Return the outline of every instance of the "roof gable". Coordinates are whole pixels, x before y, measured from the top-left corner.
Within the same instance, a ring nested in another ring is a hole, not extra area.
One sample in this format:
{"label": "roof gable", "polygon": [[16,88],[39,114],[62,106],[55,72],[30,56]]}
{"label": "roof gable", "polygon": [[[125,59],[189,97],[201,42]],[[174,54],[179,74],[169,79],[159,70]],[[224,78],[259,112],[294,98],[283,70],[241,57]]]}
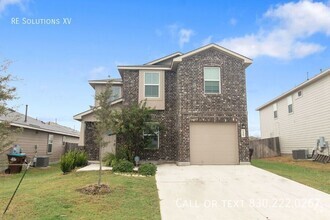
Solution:
{"label": "roof gable", "polygon": [[207,45],[202,47],[191,51],[187,53],[173,59],[173,62],[180,62],[185,58],[193,55],[208,49],[213,48],[219,50],[219,51],[227,53],[227,54],[243,60],[246,65],[247,66],[251,64],[252,64],[252,59],[251,59],[240,54],[225,48],[220,46],[216,44],[209,44]]}
{"label": "roof gable", "polygon": [[182,55],[182,53],[181,52],[178,52],[171,54],[161,58],[154,60],[144,64],[145,65],[163,65],[169,62],[171,63],[173,59],[177,57]]}

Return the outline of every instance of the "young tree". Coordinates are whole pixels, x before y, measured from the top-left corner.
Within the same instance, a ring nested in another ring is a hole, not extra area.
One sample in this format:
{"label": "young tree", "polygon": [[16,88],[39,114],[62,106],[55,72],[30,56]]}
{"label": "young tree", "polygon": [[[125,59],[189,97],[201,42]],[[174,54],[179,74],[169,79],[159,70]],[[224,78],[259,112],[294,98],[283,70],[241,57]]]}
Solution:
{"label": "young tree", "polygon": [[[17,88],[9,86],[8,83],[12,81],[12,75],[8,73],[8,69],[11,63],[11,61],[7,60],[0,65],[0,116],[4,116],[8,114],[8,111],[7,102],[17,98],[16,97],[15,93],[16,89]],[[10,123],[9,121],[4,120],[0,122],[0,152],[13,143],[11,137],[14,132],[19,132],[14,129],[11,128]]]}
{"label": "young tree", "polygon": [[106,147],[108,143],[105,138],[105,136],[109,135],[109,134],[111,127],[111,120],[112,112],[113,112],[111,107],[112,85],[112,81],[110,78],[104,90],[98,94],[97,94],[95,98],[98,105],[94,107],[94,110],[95,116],[97,120],[95,127],[95,142],[97,145],[99,149],[99,161],[100,165],[99,170],[98,187],[101,183],[102,158],[102,148]]}
{"label": "young tree", "polygon": [[146,106],[146,102],[142,102],[139,104],[134,104],[130,106],[125,107],[120,111],[114,111],[111,118],[111,127],[114,132],[120,136],[121,140],[120,139],[121,145],[119,146],[119,150],[125,153],[126,159],[127,159],[133,162],[135,156],[140,156],[141,150],[149,145],[149,140],[145,139],[143,134],[155,132],[158,128],[155,127],[153,123],[149,123],[152,121],[152,115],[154,112],[154,110]]}

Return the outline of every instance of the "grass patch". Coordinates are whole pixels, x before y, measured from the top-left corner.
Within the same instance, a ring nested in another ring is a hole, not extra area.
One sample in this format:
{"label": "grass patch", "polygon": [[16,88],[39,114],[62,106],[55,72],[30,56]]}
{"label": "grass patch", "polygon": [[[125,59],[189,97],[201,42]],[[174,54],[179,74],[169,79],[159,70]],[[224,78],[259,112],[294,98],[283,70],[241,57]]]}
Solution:
{"label": "grass patch", "polygon": [[251,164],[255,166],[287,178],[303,184],[314,188],[327,193],[330,193],[330,163],[326,164],[321,163],[317,162],[304,160],[300,160],[296,161],[291,158],[291,156],[284,156],[280,157],[251,160]]}
{"label": "grass patch", "polygon": [[[63,176],[58,164],[54,165],[47,169],[41,169],[31,168],[27,173],[9,209],[2,219],[88,219],[160,219],[159,199],[155,179],[155,177],[151,177],[139,178],[115,175],[108,171],[104,171],[102,183],[110,185],[111,194],[101,195],[85,195],[75,190],[81,188],[87,185],[97,183],[98,172],[73,172]],[[1,216],[23,173],[12,175],[0,175],[0,216]]]}

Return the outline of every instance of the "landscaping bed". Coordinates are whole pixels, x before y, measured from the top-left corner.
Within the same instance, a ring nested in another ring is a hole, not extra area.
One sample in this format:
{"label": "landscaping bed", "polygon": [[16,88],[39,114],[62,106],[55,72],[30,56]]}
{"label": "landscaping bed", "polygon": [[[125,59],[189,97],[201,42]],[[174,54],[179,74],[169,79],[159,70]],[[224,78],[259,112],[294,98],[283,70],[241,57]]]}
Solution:
{"label": "landscaping bed", "polygon": [[159,199],[155,179],[152,175],[144,178],[131,178],[119,175],[115,175],[111,172],[107,171],[103,171],[102,178],[102,183],[110,186],[110,192],[102,195],[85,195],[78,190],[88,185],[96,184],[98,179],[98,172],[73,172],[63,175],[60,169],[59,165],[54,165],[47,169],[43,169],[31,168],[27,173],[7,213],[3,217],[1,215],[7,204],[23,173],[12,175],[1,175],[0,178],[1,185],[0,190],[0,216],[3,219],[102,219],[160,219]]}
{"label": "landscaping bed", "polygon": [[293,160],[291,156],[283,156],[279,157],[276,157],[260,159],[252,160],[251,163],[255,166],[287,178],[298,182],[314,188],[327,193],[330,193],[330,164],[325,164],[308,160]]}

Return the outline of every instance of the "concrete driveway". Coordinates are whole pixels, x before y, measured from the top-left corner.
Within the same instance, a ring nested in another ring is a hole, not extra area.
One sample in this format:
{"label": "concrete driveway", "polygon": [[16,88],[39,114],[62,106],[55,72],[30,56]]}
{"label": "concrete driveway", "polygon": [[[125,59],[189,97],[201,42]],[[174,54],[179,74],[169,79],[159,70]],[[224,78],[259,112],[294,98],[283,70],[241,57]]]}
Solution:
{"label": "concrete driveway", "polygon": [[188,219],[254,219],[300,219],[316,219],[320,220],[325,219],[330,219],[330,195],[301,184],[249,165],[207,166],[179,166],[166,164],[158,166],[158,170],[156,176],[157,186],[159,191],[161,214],[163,220]]}

